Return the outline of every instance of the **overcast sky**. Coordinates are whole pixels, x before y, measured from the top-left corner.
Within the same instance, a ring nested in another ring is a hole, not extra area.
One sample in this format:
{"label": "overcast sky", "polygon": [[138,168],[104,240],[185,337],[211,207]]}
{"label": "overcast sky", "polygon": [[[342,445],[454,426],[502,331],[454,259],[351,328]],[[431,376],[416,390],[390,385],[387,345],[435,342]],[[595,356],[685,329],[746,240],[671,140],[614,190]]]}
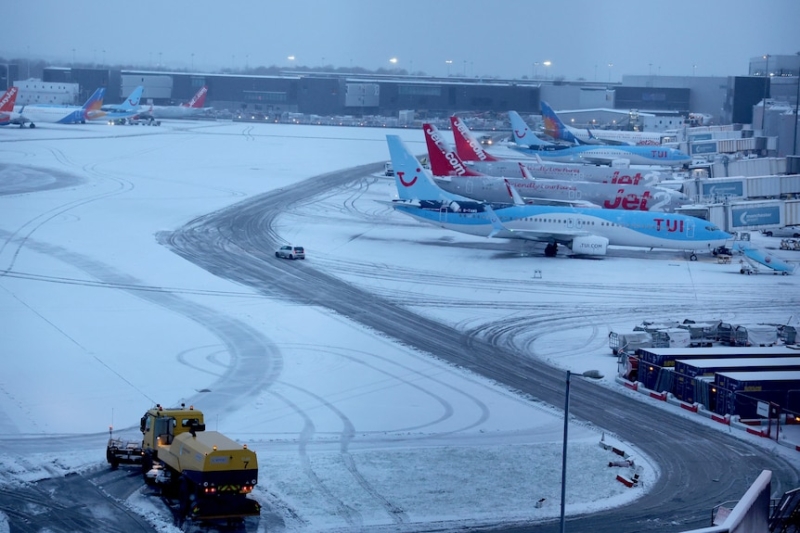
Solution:
{"label": "overcast sky", "polygon": [[470,0],[375,0],[213,1],[170,2],[143,0],[134,3],[87,0],[30,0],[5,4],[4,27],[0,37],[0,57],[70,61],[138,64],[144,67],[162,62],[167,68],[219,69],[277,65],[389,68],[395,67],[437,75],[497,76],[510,79],[543,74],[547,67],[550,76],[603,81],[619,81],[622,74],[701,75],[746,75],[749,58],[765,54],[793,54],[800,51],[800,0],[674,0],[662,2],[634,0],[571,0],[567,2],[512,0],[497,2]]}

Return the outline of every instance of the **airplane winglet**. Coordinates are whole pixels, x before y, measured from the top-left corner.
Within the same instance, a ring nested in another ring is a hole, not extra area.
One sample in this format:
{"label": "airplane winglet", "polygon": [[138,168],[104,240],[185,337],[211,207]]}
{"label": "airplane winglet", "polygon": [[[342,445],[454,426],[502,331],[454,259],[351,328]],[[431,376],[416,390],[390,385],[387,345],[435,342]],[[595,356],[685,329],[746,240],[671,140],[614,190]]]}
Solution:
{"label": "airplane winglet", "polygon": [[509,183],[508,179],[504,179],[504,181],[507,191],[512,199],[513,203],[518,206],[521,205],[525,205],[525,202],[513,186]]}
{"label": "airplane winglet", "polygon": [[[533,175],[532,177],[527,167],[524,163],[520,162],[519,163],[519,167],[523,178],[525,179],[534,180]],[[541,161],[537,153],[535,157]]]}
{"label": "airplane winglet", "polygon": [[489,219],[493,227],[493,229],[488,236],[490,238],[494,237],[501,232],[508,230],[502,223],[499,218],[491,207],[488,203],[485,207],[486,212],[489,214]]}

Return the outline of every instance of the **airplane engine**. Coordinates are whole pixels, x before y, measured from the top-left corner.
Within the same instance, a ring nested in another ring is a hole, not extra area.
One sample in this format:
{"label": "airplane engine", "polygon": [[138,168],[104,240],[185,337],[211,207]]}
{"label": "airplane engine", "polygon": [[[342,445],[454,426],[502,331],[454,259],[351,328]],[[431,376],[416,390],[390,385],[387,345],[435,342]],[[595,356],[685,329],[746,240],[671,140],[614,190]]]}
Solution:
{"label": "airplane engine", "polygon": [[609,241],[607,238],[603,237],[590,235],[591,236],[583,236],[575,237],[572,241],[570,248],[575,254],[590,255],[606,255],[607,248]]}

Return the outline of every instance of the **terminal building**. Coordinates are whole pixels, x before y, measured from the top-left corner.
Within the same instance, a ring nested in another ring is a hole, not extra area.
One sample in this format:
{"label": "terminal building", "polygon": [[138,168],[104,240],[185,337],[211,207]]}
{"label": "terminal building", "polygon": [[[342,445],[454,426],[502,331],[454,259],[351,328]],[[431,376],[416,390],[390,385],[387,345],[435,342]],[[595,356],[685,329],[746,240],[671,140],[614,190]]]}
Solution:
{"label": "terminal building", "polygon": [[[202,85],[208,86],[207,105],[219,112],[271,116],[287,113],[326,116],[373,116],[396,117],[401,111],[414,110],[417,118],[445,117],[455,113],[500,115],[513,109],[524,115],[539,115],[539,102],[545,99],[555,110],[571,110],[570,123],[579,127],[603,127],[663,131],[697,123],[689,117],[701,117],[701,125],[753,124],[752,128],[774,136],[791,125],[782,124],[786,119],[772,118],[753,108],[765,100],[768,114],[773,106],[777,115],[786,114],[785,109],[796,107],[800,85],[800,55],[783,56],[769,55],[750,59],[748,76],[711,77],[695,76],[625,75],[620,83],[609,83],[552,79],[519,79],[507,80],[460,76],[441,77],[362,73],[300,71],[269,69],[270,74],[220,73],[122,69],[46,67],[39,84],[56,85],[62,89],[69,84],[77,84],[77,91],[70,89],[74,104],[82,104],[97,87],[105,87],[107,103],[118,103],[138,85],[145,85],[143,99],[158,105],[168,105],[188,101]],[[48,100],[41,93],[32,98],[36,80],[20,80],[17,65],[0,65],[0,91],[13,84],[20,87],[19,102]],[[784,142],[778,150],[792,154],[792,144]]]}
{"label": "terminal building", "polygon": [[[620,83],[534,79],[503,80],[461,76],[436,77],[354,72],[319,72],[265,69],[262,74],[189,72],[181,71],[51,67],[43,69],[42,80],[18,80],[19,70],[15,65],[0,65],[0,82],[19,86],[18,104],[37,102],[82,104],[97,87],[106,87],[106,102],[119,103],[137,86],[144,85],[143,104],[174,105],[188,101],[203,85],[208,88],[206,103],[216,118],[250,120],[291,120],[328,123],[400,126],[415,126],[424,121],[444,120],[455,112],[466,117],[484,117],[502,130],[509,110],[518,111],[534,128],[540,120],[540,102],[547,101],[567,124],[581,128],[676,132],[670,142],[694,158],[687,177],[692,180],[742,177],[749,181],[725,183],[727,193],[711,200],[720,204],[696,215],[713,220],[725,229],[740,229],[730,222],[737,202],[779,202],[758,207],[774,211],[766,227],[800,224],[800,189],[795,180],[750,178],[800,173],[797,104],[800,94],[800,55],[786,56],[763,56],[751,59],[747,76],[712,77],[696,76],[625,75]],[[703,183],[691,183],[692,196],[706,196]]]}

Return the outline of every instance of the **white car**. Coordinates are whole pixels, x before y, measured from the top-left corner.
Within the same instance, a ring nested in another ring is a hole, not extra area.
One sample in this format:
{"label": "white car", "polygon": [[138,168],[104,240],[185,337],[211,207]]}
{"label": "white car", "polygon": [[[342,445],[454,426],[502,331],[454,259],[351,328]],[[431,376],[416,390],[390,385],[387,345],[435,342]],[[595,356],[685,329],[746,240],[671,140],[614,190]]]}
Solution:
{"label": "white car", "polygon": [[282,246],[275,252],[275,256],[279,258],[298,259],[305,260],[305,252],[303,247],[299,246],[287,246]]}
{"label": "white car", "polygon": [[800,238],[800,226],[788,226],[783,228],[764,230],[761,232],[766,236],[770,237],[793,238]]}

